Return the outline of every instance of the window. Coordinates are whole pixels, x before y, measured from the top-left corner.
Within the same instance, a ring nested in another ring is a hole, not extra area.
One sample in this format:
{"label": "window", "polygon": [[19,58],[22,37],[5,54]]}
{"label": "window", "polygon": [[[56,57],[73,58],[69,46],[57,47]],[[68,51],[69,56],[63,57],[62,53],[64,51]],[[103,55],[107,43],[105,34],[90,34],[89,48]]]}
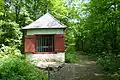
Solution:
{"label": "window", "polygon": [[45,36],[36,36],[36,52],[53,52],[54,50],[54,39],[53,35],[48,35],[50,36],[47,35],[43,35]]}

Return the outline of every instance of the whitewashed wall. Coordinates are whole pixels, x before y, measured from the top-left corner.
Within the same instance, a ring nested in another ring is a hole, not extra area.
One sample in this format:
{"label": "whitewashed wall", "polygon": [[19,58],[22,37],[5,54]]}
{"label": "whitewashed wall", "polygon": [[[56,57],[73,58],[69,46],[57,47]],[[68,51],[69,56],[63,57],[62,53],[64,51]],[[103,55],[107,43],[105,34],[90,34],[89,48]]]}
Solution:
{"label": "whitewashed wall", "polygon": [[32,30],[27,30],[27,35],[42,34],[64,34],[64,33],[63,29],[39,29],[35,30],[31,29]]}

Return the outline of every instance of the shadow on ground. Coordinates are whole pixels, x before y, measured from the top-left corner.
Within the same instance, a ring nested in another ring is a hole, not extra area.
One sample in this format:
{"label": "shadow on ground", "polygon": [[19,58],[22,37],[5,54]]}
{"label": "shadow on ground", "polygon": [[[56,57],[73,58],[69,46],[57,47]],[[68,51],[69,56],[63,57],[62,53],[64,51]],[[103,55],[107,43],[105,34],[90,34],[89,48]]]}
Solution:
{"label": "shadow on ground", "polygon": [[91,57],[84,55],[80,55],[79,64],[71,64],[65,63],[62,68],[60,68],[56,71],[51,71],[50,74],[50,80],[106,80],[106,78],[104,74],[103,75],[103,71],[102,71],[100,66],[96,64],[97,63],[93,60],[89,58]]}

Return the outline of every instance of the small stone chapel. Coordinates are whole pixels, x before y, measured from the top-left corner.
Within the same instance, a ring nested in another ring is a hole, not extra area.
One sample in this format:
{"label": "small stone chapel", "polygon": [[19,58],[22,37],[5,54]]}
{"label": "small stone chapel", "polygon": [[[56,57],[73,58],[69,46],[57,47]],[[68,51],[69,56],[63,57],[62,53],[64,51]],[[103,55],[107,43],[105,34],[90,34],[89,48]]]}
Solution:
{"label": "small stone chapel", "polygon": [[48,13],[47,13],[35,21],[28,25],[22,28],[22,29],[24,33],[24,52],[26,56],[26,58],[34,62],[36,62],[36,63],[38,66],[40,62],[65,62],[65,55],[64,38],[64,30],[65,30],[67,26],[66,26],[59,21],[50,14]]}

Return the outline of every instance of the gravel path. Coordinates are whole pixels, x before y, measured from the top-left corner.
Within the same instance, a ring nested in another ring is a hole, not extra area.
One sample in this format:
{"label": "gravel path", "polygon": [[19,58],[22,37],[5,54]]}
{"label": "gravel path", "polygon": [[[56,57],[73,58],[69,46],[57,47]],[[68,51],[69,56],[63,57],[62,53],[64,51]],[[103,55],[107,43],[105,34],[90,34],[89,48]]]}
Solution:
{"label": "gravel path", "polygon": [[62,67],[63,68],[60,68],[56,71],[51,71],[50,76],[50,80],[106,80],[105,77],[105,76],[102,71],[99,65],[95,64],[97,63],[89,57],[85,55],[80,55],[79,64],[69,64],[65,63]]}

